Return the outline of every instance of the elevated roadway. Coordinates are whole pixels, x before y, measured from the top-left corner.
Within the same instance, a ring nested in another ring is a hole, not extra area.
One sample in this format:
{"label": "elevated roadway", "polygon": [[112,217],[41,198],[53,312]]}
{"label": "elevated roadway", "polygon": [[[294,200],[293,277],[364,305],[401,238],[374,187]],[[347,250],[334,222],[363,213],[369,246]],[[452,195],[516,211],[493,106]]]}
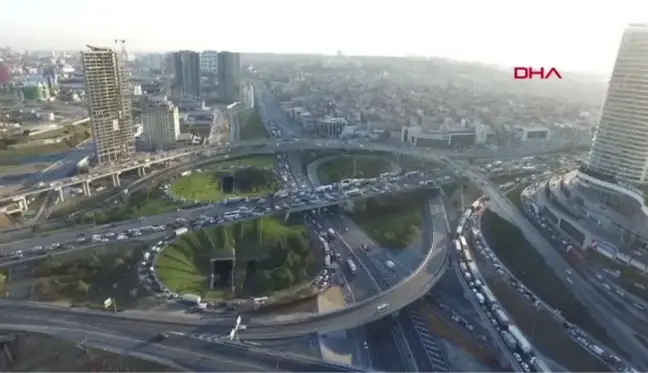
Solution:
{"label": "elevated roadway", "polygon": [[167,340],[158,343],[150,342],[157,334],[141,333],[139,338],[116,333],[106,329],[80,324],[54,326],[43,320],[26,324],[16,323],[10,324],[6,323],[0,324],[0,329],[7,330],[32,332],[50,335],[76,343],[80,346],[95,347],[121,354],[142,358],[166,365],[178,370],[195,371],[216,371],[220,372],[241,371],[285,371],[308,372],[352,372],[363,371],[355,367],[333,364],[306,356],[277,351],[273,351],[227,340],[207,342],[192,338],[192,334],[172,332]]}
{"label": "elevated roadway", "polygon": [[[116,233],[130,229],[136,229],[148,225],[167,225],[174,222],[179,218],[190,220],[194,219],[201,215],[221,215],[229,211],[239,210],[242,205],[214,204],[203,206],[134,219],[91,227],[84,226],[77,228],[71,228],[63,231],[41,234],[34,234],[33,237],[21,240],[16,240],[9,243],[0,244],[0,253],[8,253],[33,248],[39,246],[45,247],[53,243],[70,244],[76,247],[89,245],[81,245],[76,241],[81,234],[88,237],[94,234],[104,234],[110,232]],[[329,206],[343,204],[354,200],[373,197],[388,192],[368,192],[362,195],[348,195],[342,194],[338,199],[314,203],[305,204],[301,206],[291,206],[287,209],[276,210],[270,201],[263,205],[249,205],[250,208],[255,207],[271,208],[271,212],[239,219],[239,221],[254,219],[269,215],[282,215],[320,209]],[[405,179],[412,183],[417,184],[419,180],[427,180],[427,175],[417,178]],[[411,189],[406,187],[389,193],[403,192]],[[0,262],[0,265],[7,265],[7,263]],[[422,188],[417,185],[411,188]],[[48,255],[48,251],[41,254]],[[135,239],[144,239],[142,236]]]}
{"label": "elevated roadway", "polygon": [[[384,317],[401,309],[422,296],[434,286],[449,264],[448,250],[444,247],[437,250],[431,250],[421,264],[410,276],[386,291],[343,309],[327,313],[297,317],[291,320],[282,321],[253,316],[243,323],[248,327],[240,332],[240,339],[256,340],[288,338],[313,333],[350,329]],[[127,323],[126,329],[134,327],[132,320],[136,320],[137,330],[144,330],[146,324],[152,324],[159,331],[159,325],[178,327],[190,328],[208,330],[216,330],[225,333],[231,328],[234,322],[234,316],[210,319],[200,319],[184,317],[176,317],[170,318],[149,313],[141,314],[111,314],[101,311],[76,310],[38,304],[0,300],[0,315],[10,315],[32,319],[41,315],[46,319],[67,320],[72,322],[87,319],[97,327],[105,326],[113,330],[119,329],[118,323]],[[383,312],[377,311],[377,306],[383,303],[390,303],[390,308]]]}
{"label": "elevated roadway", "polygon": [[209,158],[221,155],[243,155],[270,154],[303,150],[332,150],[355,151],[384,152],[399,155],[405,155],[417,157],[437,162],[442,157],[456,157],[458,153],[419,148],[414,148],[403,145],[394,145],[382,143],[334,140],[304,139],[257,139],[226,144],[208,145],[160,153],[148,154],[137,157],[125,164],[113,165],[93,170],[90,174],[59,179],[46,186],[25,189],[11,195],[0,198],[0,203],[19,201],[26,197],[66,187],[89,183],[94,180],[110,177],[132,170],[142,170],[156,164],[166,163],[179,158],[195,155]]}
{"label": "elevated roadway", "polygon": [[[520,227],[525,237],[555,273],[557,278],[561,280],[567,289],[573,289],[572,293],[583,305],[587,307],[595,318],[602,321],[600,325],[604,328],[609,336],[617,341],[618,346],[629,354],[633,363],[641,369],[648,369],[648,350],[634,337],[635,331],[622,320],[628,315],[619,314],[619,310],[593,288],[591,284],[581,277],[551,245],[513,204],[499,188],[491,183],[484,176],[469,170],[464,170],[463,173],[480,184],[483,192],[490,197],[492,203],[497,203],[499,213],[504,214],[506,219],[515,223]],[[565,274],[568,270],[572,272],[570,278],[572,283],[568,282]]]}

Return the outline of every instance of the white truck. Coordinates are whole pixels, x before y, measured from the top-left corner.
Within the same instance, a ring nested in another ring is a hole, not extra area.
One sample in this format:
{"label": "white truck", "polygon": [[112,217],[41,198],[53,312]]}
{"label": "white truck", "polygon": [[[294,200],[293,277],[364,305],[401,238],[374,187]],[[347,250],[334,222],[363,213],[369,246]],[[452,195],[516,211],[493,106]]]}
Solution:
{"label": "white truck", "polygon": [[200,305],[202,299],[200,295],[189,293],[184,293],[186,294],[182,294],[181,299],[186,302],[191,303],[195,305]]}
{"label": "white truck", "polygon": [[188,232],[188,228],[186,227],[182,227],[175,229],[175,235],[178,236],[182,235]]}
{"label": "white truck", "polygon": [[602,356],[604,354],[605,350],[599,346],[594,344],[592,344],[588,347],[598,356]]}

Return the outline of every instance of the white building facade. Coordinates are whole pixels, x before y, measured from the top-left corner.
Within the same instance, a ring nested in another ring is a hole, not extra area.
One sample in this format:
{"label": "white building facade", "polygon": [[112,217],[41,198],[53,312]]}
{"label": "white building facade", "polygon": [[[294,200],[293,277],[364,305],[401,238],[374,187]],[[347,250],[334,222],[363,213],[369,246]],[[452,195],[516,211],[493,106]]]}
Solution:
{"label": "white building facade", "polygon": [[142,115],[142,121],[143,131],[140,140],[150,148],[161,149],[174,147],[180,134],[180,121],[178,108],[169,101],[162,101],[160,102],[150,102],[143,108]]}
{"label": "white building facade", "polygon": [[589,169],[632,183],[648,184],[648,25],[630,25],[624,33],[610,81],[600,120],[594,134],[593,141],[587,161],[587,165]]}

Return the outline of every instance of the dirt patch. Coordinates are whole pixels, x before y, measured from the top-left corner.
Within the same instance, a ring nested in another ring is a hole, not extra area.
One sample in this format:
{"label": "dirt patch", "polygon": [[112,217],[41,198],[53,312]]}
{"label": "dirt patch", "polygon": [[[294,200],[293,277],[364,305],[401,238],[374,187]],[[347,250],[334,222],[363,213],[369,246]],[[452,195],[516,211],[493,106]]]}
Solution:
{"label": "dirt patch", "polygon": [[318,296],[318,309],[320,313],[334,311],[339,309],[344,308],[345,304],[344,297],[342,291],[339,286],[332,286],[324,291],[323,293]]}
{"label": "dirt patch", "polygon": [[21,184],[11,184],[13,185],[1,186],[0,187],[0,197],[9,196],[14,194],[18,191],[23,187]]}
{"label": "dirt patch", "polygon": [[0,229],[5,229],[14,228],[15,226],[13,219],[6,214],[4,213],[0,213]]}
{"label": "dirt patch", "polygon": [[123,356],[103,350],[84,347],[79,349],[75,344],[37,333],[15,333],[16,339],[12,342],[8,342],[6,346],[12,357],[11,361],[5,360],[8,371],[21,372],[119,372],[169,372],[178,370],[155,362],[127,356]]}

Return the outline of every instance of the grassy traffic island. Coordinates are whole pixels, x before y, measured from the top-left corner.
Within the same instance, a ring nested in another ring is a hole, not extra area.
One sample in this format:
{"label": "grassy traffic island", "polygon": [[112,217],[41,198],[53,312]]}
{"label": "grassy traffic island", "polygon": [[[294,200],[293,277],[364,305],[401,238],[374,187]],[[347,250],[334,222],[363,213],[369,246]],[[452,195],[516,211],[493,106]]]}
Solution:
{"label": "grassy traffic island", "polygon": [[240,140],[249,140],[254,139],[267,138],[269,135],[262,121],[260,114],[258,113],[258,109],[254,108],[243,111],[238,114],[240,126],[239,129],[240,130],[239,137]]}
{"label": "grassy traffic island", "polygon": [[421,210],[428,196],[427,192],[416,191],[389,196],[384,196],[366,199],[364,203],[354,202],[354,210],[350,216],[370,237],[383,247],[393,249],[404,249],[414,243],[420,236],[422,220]]}
{"label": "grassy traffic island", "polygon": [[76,217],[76,223],[81,224],[106,224],[119,221],[154,215],[162,214],[178,208],[181,204],[172,201],[165,196],[164,192],[158,188],[150,187],[132,193],[126,196],[122,196],[120,200],[108,207],[104,209],[87,212]]}
{"label": "grassy traffic island", "polygon": [[353,178],[370,178],[379,176],[382,173],[390,171],[390,159],[384,157],[365,155],[342,155],[342,156],[334,158],[320,165],[317,171],[318,178],[323,183],[339,182],[344,179]]}
{"label": "grassy traffic island", "polygon": [[108,244],[89,250],[75,251],[28,263],[30,268],[16,268],[17,274],[11,277],[6,286],[6,290],[12,299],[25,299],[52,302],[67,305],[103,309],[103,303],[106,298],[114,298],[119,309],[136,308],[149,308],[159,304],[148,291],[141,287],[137,267],[138,254],[147,246],[141,243],[127,242],[128,243]]}
{"label": "grassy traffic island", "polygon": [[279,185],[272,170],[253,168],[246,168],[224,173],[211,169],[195,172],[179,178],[170,186],[169,190],[170,194],[176,198],[189,201],[210,202],[222,200],[234,196],[256,196],[271,193],[279,189]]}
{"label": "grassy traffic island", "polygon": [[236,298],[271,294],[275,292],[295,288],[314,277],[319,269],[305,228],[300,225],[284,225],[274,218],[263,218],[257,220],[235,223],[186,234],[180,237],[160,254],[156,264],[156,272],[161,282],[173,291],[199,294],[208,299]]}

